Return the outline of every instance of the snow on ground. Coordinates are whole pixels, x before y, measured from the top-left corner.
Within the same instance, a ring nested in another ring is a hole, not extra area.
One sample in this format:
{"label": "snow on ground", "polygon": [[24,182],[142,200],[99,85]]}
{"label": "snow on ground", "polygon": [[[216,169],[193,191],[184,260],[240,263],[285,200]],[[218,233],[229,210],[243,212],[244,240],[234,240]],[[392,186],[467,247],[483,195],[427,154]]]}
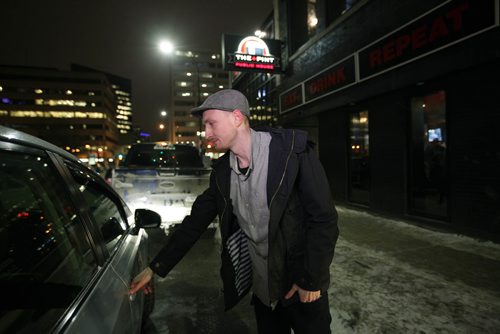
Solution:
{"label": "snow on ground", "polygon": [[[457,279],[453,281],[437,272],[414,267],[385,251],[376,251],[372,248],[352,243],[342,237],[342,232],[337,244],[334,261],[332,265],[332,283],[329,293],[332,317],[332,333],[500,333],[500,295],[490,290],[470,286]],[[464,251],[473,251],[484,256],[499,260],[500,248],[497,244],[486,244],[467,237],[431,231],[404,223],[375,217],[368,214],[342,208],[338,210],[341,217],[360,218],[364,215],[396,233],[417,235],[429,242],[447,246]]]}
{"label": "snow on ground", "polygon": [[337,207],[338,214],[351,221],[354,216],[358,220],[364,218],[370,220],[380,226],[391,230],[401,235],[410,236],[416,236],[436,245],[441,245],[445,244],[449,247],[461,251],[469,252],[496,260],[500,260],[500,244],[495,243],[488,241],[477,240],[466,236],[447,232],[441,232],[427,228],[423,228],[404,221],[379,217],[367,212],[353,210],[342,207]]}

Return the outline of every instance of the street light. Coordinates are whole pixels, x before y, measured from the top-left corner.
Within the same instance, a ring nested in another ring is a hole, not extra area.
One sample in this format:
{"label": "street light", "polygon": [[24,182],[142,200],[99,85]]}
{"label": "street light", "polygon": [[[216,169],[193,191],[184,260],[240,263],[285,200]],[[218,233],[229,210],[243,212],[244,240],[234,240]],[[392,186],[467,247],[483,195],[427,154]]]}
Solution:
{"label": "street light", "polygon": [[161,40],[158,46],[160,51],[165,54],[171,54],[174,50],[174,46],[171,42],[167,40],[163,40],[162,42]]}
{"label": "street light", "polygon": [[[169,95],[169,102],[170,104],[173,97],[172,94],[173,89],[172,86],[173,85],[172,78],[172,56],[175,50],[175,46],[171,41],[167,40],[161,40],[158,44],[158,48],[161,53],[168,56],[168,82],[170,94]],[[171,117],[166,120],[167,124],[168,133],[167,134],[167,140],[171,142],[174,138],[172,137],[174,132],[173,125],[173,118]],[[168,111],[162,110],[160,114],[162,118],[163,117],[167,117]]]}

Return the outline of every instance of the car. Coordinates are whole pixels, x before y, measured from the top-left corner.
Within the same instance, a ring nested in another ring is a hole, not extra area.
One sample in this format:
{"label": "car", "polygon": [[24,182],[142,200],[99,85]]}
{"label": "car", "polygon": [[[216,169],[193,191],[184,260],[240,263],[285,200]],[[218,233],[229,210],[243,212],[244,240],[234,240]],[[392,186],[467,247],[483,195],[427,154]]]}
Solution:
{"label": "car", "polygon": [[0,126],[0,285],[2,289],[0,308],[0,333],[139,333],[154,303],[154,294],[128,294],[130,282],[149,262],[147,229],[160,227],[161,219],[156,212],[139,208],[132,213],[120,196],[98,175],[66,151],[40,139],[13,129]]}
{"label": "car", "polygon": [[130,208],[147,208],[159,213],[162,220],[162,227],[168,234],[170,229],[181,223],[185,217],[190,214],[192,206],[197,196],[204,192],[209,186],[209,180],[211,169],[205,165],[198,149],[192,145],[159,143],[138,143],[131,146],[124,160],[117,169],[113,170],[110,174],[111,185],[122,197]]}

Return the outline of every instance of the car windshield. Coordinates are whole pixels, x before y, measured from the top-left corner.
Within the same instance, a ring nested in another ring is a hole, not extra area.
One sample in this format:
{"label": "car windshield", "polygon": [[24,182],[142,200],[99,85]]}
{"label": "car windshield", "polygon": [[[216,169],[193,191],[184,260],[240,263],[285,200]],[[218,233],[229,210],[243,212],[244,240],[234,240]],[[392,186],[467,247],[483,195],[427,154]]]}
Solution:
{"label": "car windshield", "polygon": [[129,167],[169,168],[199,168],[203,167],[201,159],[196,148],[193,147],[175,146],[175,148],[169,147],[159,147],[150,145],[150,146],[132,147],[126,158],[125,165]]}

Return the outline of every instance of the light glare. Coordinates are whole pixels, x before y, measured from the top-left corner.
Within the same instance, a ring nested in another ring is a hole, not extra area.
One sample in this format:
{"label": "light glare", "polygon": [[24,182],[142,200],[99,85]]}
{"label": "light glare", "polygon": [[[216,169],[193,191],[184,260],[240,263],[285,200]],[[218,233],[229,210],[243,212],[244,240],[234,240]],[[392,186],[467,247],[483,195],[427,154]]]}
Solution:
{"label": "light glare", "polygon": [[161,52],[166,54],[170,54],[174,51],[174,47],[172,43],[168,41],[161,41],[159,44],[159,48]]}

